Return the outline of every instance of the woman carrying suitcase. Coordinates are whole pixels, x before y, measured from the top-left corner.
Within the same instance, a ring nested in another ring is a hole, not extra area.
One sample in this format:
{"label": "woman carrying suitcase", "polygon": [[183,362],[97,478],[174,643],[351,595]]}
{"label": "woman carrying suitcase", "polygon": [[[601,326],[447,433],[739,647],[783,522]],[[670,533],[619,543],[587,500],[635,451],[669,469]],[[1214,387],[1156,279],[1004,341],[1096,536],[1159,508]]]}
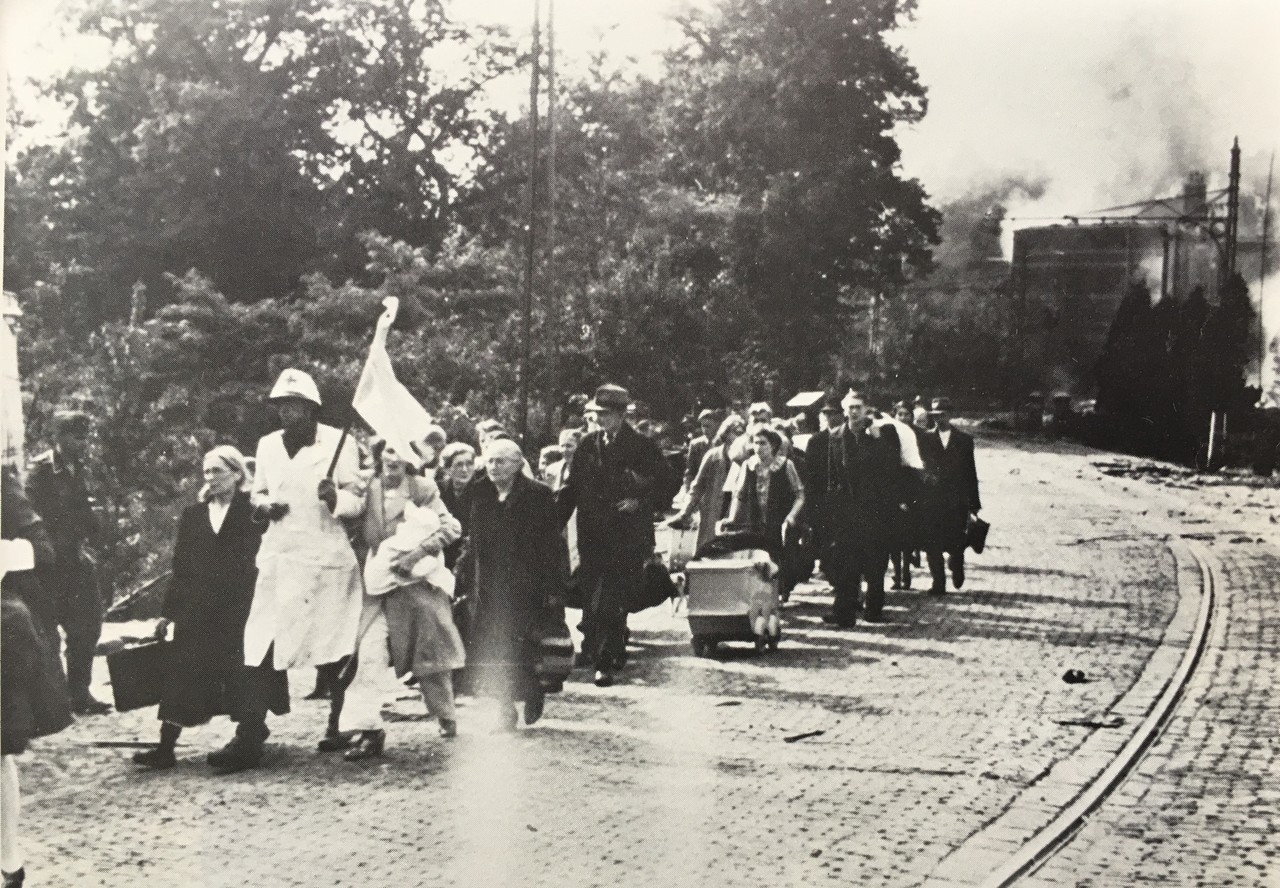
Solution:
{"label": "woman carrying suitcase", "polygon": [[[180,519],[173,555],[172,576],[155,634],[162,638],[172,624],[174,637],[167,653],[162,697],[158,712],[161,725],[158,746],[133,755],[133,762],[152,769],[168,769],[176,765],[175,746],[183,728],[206,724],[214,715],[235,712],[235,697],[249,667],[243,665],[243,634],[254,592],[256,576],[255,560],[264,526],[253,521],[248,494],[249,479],[243,455],[235,447],[224,445],[210,450],[203,460],[203,484],[198,503],[185,509]],[[270,709],[278,715],[289,711],[287,680],[283,672],[268,671],[261,677],[270,685]]]}

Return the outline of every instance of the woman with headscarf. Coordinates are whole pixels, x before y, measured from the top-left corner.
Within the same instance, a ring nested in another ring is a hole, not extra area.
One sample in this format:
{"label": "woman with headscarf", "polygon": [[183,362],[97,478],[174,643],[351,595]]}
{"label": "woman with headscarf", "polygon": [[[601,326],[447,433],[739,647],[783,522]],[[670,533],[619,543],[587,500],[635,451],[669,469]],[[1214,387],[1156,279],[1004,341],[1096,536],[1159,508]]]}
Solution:
{"label": "woman with headscarf", "polygon": [[725,494],[725,486],[733,463],[729,454],[734,442],[743,434],[746,427],[745,420],[737,414],[730,414],[720,425],[713,439],[711,447],[704,456],[690,489],[688,501],[680,512],[669,521],[672,526],[681,527],[696,510],[699,516],[699,530],[695,550],[699,550],[716,535],[716,526],[724,514],[728,498]]}
{"label": "woman with headscarf", "polygon": [[390,665],[399,678],[412,672],[429,713],[437,718],[441,737],[456,737],[457,725],[451,674],[465,663],[462,641],[452,619],[453,578],[445,566],[442,551],[461,536],[461,526],[445,506],[434,479],[408,474],[406,464],[394,449],[378,441],[372,449],[376,476],[370,484],[366,500],[364,537],[370,549],[364,568],[364,595],[354,679],[348,687],[340,717],[340,732],[360,731],[359,741],[344,757],[351,762],[381,755],[385,743],[379,678]]}
{"label": "woman with headscarf", "polygon": [[460,594],[469,596],[473,615],[467,669],[473,688],[500,701],[504,730],[515,730],[517,723],[516,701],[525,701],[524,722],[531,725],[542,716],[545,695],[537,674],[543,619],[549,609],[563,608],[567,574],[567,557],[553,494],[548,487],[523,475],[524,457],[516,442],[502,438],[491,440],[483,450],[488,473],[473,483],[468,544],[459,569]]}
{"label": "woman with headscarf", "polygon": [[[236,713],[235,698],[246,668],[243,664],[243,634],[253,597],[256,574],[255,560],[264,526],[253,521],[248,492],[250,481],[243,456],[235,447],[224,445],[211,449],[203,459],[202,473],[204,482],[197,503],[185,509],[180,517],[172,562],[172,574],[155,634],[163,638],[172,625],[174,638],[169,649],[158,717],[161,723],[158,745],[134,755],[133,762],[154,769],[170,769],[176,764],[175,747],[183,728],[204,724],[217,714]],[[278,715],[290,711],[286,673],[269,670],[262,676],[271,690],[269,709]]]}

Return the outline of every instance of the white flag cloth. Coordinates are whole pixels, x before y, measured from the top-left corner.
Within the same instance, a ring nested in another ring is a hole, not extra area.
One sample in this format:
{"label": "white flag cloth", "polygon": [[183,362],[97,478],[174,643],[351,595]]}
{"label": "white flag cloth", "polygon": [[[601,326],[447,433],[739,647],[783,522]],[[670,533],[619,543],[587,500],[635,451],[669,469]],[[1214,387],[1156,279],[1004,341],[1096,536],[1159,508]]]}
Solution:
{"label": "white flag cloth", "polygon": [[384,439],[405,461],[420,469],[423,460],[414,450],[412,444],[423,441],[432,422],[430,415],[396,378],[386,347],[387,336],[398,309],[398,299],[390,296],[382,301],[386,309],[378,321],[370,351],[355,392],[353,407],[378,436]]}

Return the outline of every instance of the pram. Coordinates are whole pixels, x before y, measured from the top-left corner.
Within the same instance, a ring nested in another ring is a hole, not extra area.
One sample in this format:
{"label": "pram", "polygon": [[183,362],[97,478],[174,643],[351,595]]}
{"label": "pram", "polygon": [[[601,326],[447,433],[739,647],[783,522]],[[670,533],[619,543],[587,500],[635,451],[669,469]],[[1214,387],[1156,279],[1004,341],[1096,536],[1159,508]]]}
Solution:
{"label": "pram", "polygon": [[730,532],[718,535],[702,547],[685,567],[687,604],[693,651],[697,656],[714,656],[719,643],[725,641],[753,641],[758,651],[775,650],[781,637],[778,558],[773,546],[762,535],[748,532]]}

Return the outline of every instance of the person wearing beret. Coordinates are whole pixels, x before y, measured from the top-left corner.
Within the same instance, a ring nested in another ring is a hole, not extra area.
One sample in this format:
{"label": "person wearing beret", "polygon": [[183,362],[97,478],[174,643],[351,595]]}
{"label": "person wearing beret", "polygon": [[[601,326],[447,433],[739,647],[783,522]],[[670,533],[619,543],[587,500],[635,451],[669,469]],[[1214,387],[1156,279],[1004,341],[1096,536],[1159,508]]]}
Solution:
{"label": "person wearing beret", "polygon": [[669,468],[656,443],[640,434],[623,418],[632,399],[626,389],[614,384],[600,386],[585,411],[596,418],[596,428],[585,436],[575,454],[566,482],[558,497],[562,525],[577,511],[578,587],[584,598],[583,646],[580,659],[594,665],[596,686],[609,687],[626,659],[627,608],[643,580],[644,565],[652,555],[655,544],[653,518],[670,504],[680,480]]}
{"label": "person wearing beret", "polygon": [[974,440],[970,435],[953,427],[950,421],[951,402],[946,397],[933,398],[930,413],[934,428],[920,435],[921,449],[929,480],[923,494],[924,546],[932,578],[931,593],[945,593],[946,579],[943,556],[947,555],[954,587],[959,589],[965,581],[965,561],[966,533],[970,517],[976,517],[981,508],[978,480],[976,473]]}

